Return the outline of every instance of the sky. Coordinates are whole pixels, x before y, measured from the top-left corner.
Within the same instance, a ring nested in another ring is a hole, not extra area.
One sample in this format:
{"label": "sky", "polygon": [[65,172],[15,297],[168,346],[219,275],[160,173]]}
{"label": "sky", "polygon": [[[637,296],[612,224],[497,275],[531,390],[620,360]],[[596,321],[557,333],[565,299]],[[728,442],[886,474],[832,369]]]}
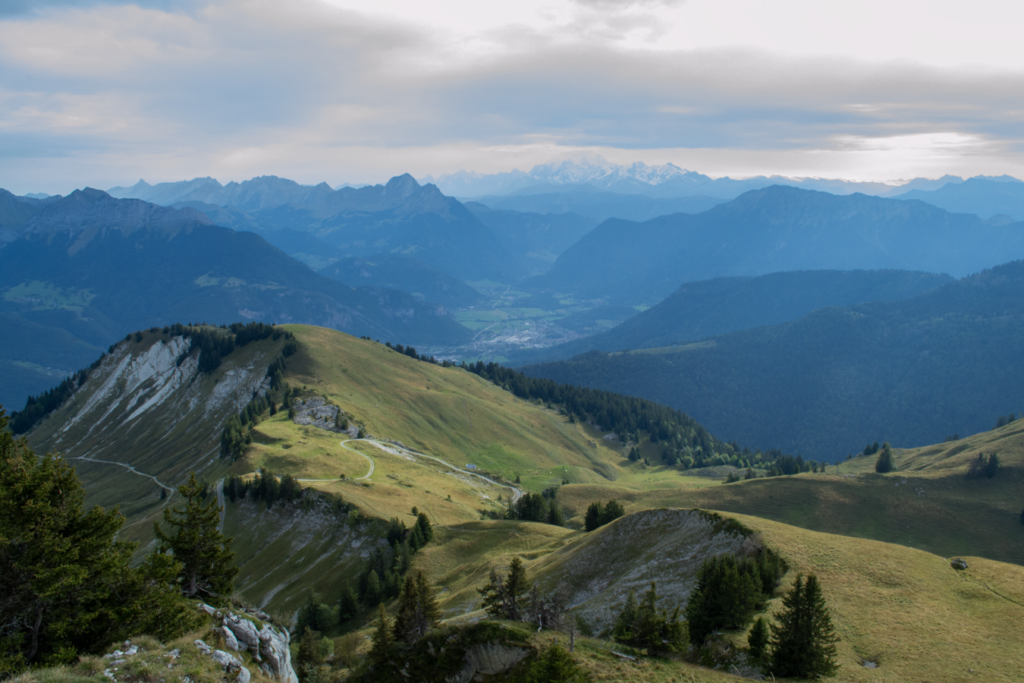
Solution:
{"label": "sky", "polygon": [[595,154],[615,163],[673,164],[717,177],[774,174],[888,182],[941,175],[1024,175],[1024,51],[1018,47],[1024,3],[976,0],[970,4],[940,0],[518,0],[510,2],[471,0],[138,0],[1,0],[0,5],[0,186],[19,194],[166,181],[210,175],[224,182],[273,173],[305,183],[378,183],[400,173],[438,177],[461,170],[492,173]]}

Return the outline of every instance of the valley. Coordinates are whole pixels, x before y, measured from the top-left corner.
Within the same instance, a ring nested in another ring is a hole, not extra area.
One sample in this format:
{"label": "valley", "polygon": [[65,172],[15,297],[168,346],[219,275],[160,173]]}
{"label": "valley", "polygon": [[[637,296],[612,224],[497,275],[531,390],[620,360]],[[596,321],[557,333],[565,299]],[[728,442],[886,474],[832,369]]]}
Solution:
{"label": "valley", "polygon": [[[592,634],[605,633],[629,590],[656,580],[665,605],[686,603],[703,557],[765,545],[779,551],[789,564],[783,585],[803,571],[821,576],[840,640],[838,680],[966,680],[972,672],[989,680],[1014,680],[1007,656],[1021,646],[1014,624],[1024,608],[1024,539],[1020,538],[1019,493],[1024,470],[1024,426],[1016,422],[954,442],[894,451],[899,472],[876,475],[873,456],[861,455],[819,471],[722,483],[731,466],[688,471],[659,462],[659,448],[644,431],[637,432],[640,461],[627,458],[632,448],[586,421],[571,421],[557,404],[523,399],[465,369],[417,360],[382,344],[323,328],[288,325],[228,353],[213,372],[201,373],[185,339],[154,331],[118,345],[73,395],[29,434],[39,451],[57,448],[77,465],[91,503],[119,504],[128,518],[123,535],[148,543],[152,522],[177,495],[163,497],[156,482],[176,482],[192,468],[211,484],[231,475],[250,479],[256,471],[293,476],[307,492],[298,503],[225,499],[224,531],[235,540],[239,596],[288,623],[311,591],[335,601],[381,547],[386,520],[417,521],[413,510],[426,514],[434,527],[434,540],[415,555],[412,563],[435,583],[445,622],[454,628],[482,618],[476,591],[491,570],[522,557],[530,579],[546,590],[569,585],[574,612]],[[220,455],[218,424],[254,395],[275,396],[266,369],[289,343],[296,348],[286,356],[280,386],[342,411],[348,430],[299,423],[282,408],[250,425],[244,455],[233,461]],[[598,680],[627,675],[656,682],[683,675],[695,680],[732,680],[731,676],[682,662],[630,663],[609,655],[607,641],[580,634],[577,652]],[[501,519],[511,499],[552,489],[567,526]],[[626,516],[591,533],[581,529],[588,504],[615,499],[624,504]],[[981,453],[999,452],[1000,468],[994,479],[967,479],[968,466]],[[723,633],[726,643],[745,643],[743,630]],[[948,559],[966,558],[968,571],[951,570]],[[768,614],[781,610],[779,592],[769,601]]]}

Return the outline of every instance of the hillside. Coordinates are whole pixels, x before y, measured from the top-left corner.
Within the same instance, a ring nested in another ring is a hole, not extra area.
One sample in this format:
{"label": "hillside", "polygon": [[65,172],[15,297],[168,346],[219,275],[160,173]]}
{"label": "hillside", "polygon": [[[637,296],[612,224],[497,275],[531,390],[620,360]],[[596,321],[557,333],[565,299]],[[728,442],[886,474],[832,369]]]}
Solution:
{"label": "hillside", "polygon": [[[791,566],[783,581],[784,590],[799,573],[816,573],[821,580],[833,623],[840,638],[836,681],[915,680],[952,681],[981,677],[987,680],[1008,681],[1016,679],[1014,656],[1021,646],[1021,635],[1015,624],[1024,614],[1024,571],[1019,566],[968,556],[968,571],[953,571],[946,557],[898,545],[807,530],[745,515],[729,515],[757,534],[750,540],[716,530],[714,525],[689,510],[665,509],[637,512],[589,534],[554,536],[541,525],[501,527],[501,523],[467,525],[445,535],[440,543],[426,549],[416,561],[444,587],[442,606],[456,613],[473,604],[472,587],[482,584],[491,566],[504,569],[517,554],[526,560],[527,576],[549,589],[562,581],[580,593],[579,608],[599,625],[607,622],[588,611],[588,596],[604,611],[621,602],[628,587],[643,590],[651,579],[657,582],[666,609],[684,603],[693,584],[692,565],[704,552],[742,551],[745,544],[761,543],[782,553]],[[664,662],[663,680],[692,680],[686,665]],[[628,664],[605,680],[645,675],[643,668],[631,669]],[[767,612],[777,615],[781,603],[778,591]],[[725,632],[725,638],[743,643],[744,633]],[[864,668],[864,662],[874,662],[878,668]]]}
{"label": "hillside", "polygon": [[513,365],[565,359],[593,350],[613,351],[673,346],[731,332],[790,321],[826,306],[844,306],[871,301],[893,301],[911,297],[951,281],[950,276],[901,271],[799,271],[744,278],[722,278],[685,284],[657,305],[626,320],[610,330],[578,340],[539,350],[526,350],[510,358]]}
{"label": "hillside", "polygon": [[641,223],[619,220],[605,221],[559,257],[548,274],[528,281],[531,288],[594,298],[600,296],[612,302],[653,304],[677,289],[681,283],[727,276],[755,276],[775,272],[802,270],[900,269],[952,274],[959,277],[1024,255],[1024,233],[1018,224],[989,223],[973,215],[952,214],[924,203],[859,195],[841,196],[777,186],[747,193],[732,201],[696,215],[680,214],[665,216]]}
{"label": "hillside", "polygon": [[966,435],[989,429],[998,417],[1020,406],[1024,367],[1020,363],[1024,318],[1019,295],[1024,282],[1024,262],[1012,262],[903,301],[823,309],[790,323],[723,335],[698,344],[611,355],[593,352],[565,361],[524,367],[528,375],[649,398],[687,412],[719,436],[762,448],[775,448],[833,462],[861,449],[866,442],[887,440],[901,448],[939,442],[952,433]]}
{"label": "hillside", "polygon": [[[319,275],[267,243],[258,235],[211,226],[205,216],[190,209],[178,211],[135,200],[117,200],[97,190],[84,190],[38,206],[17,239],[0,245],[0,311],[28,322],[69,333],[87,345],[103,348],[134,330],[186,321],[225,323],[241,319],[319,324],[346,330],[354,334],[403,339],[417,344],[456,343],[468,339],[471,334],[443,311],[404,292],[348,286]],[[16,337],[5,359],[42,365],[28,337]],[[30,393],[41,391],[55,382],[43,371],[22,383]],[[6,399],[18,408],[27,396],[5,388]],[[63,338],[56,330],[50,337],[51,346]],[[59,353],[73,353],[75,343]]]}
{"label": "hillside", "polygon": [[[171,491],[193,469],[210,484],[229,474],[251,476],[259,467],[298,478],[302,484],[335,495],[371,519],[407,518],[414,505],[438,524],[460,524],[501,512],[505,501],[524,490],[537,493],[564,480],[580,482],[625,481],[636,476],[618,441],[541,404],[521,400],[467,370],[415,360],[384,345],[323,328],[285,325],[274,329],[274,335],[233,349],[214,370],[202,370],[203,351],[172,329],[148,331],[117,344],[90,372],[70,398],[30,433],[30,444],[39,451],[58,450],[75,462],[92,503],[120,507],[129,519],[127,537],[148,542],[152,522],[172,497],[162,497],[161,490]],[[240,590],[248,600],[277,609],[297,606],[305,586],[295,573],[352,560],[351,542],[375,537],[374,525],[348,523],[349,515],[316,508],[306,516],[239,505],[228,514],[224,527],[238,538],[241,567]],[[295,351],[286,358],[282,380],[303,398],[318,398],[342,409],[351,423],[348,435],[291,420],[285,410],[261,416],[240,459],[221,458],[221,438],[225,423],[258,395],[281,401],[280,388],[273,391],[266,371],[291,342]],[[325,573],[314,583],[318,590],[337,591],[345,575]],[[295,559],[291,564],[278,561],[284,546]],[[340,443],[356,439],[359,424],[371,440]],[[706,442],[709,438],[698,425],[692,427]],[[202,328],[217,336],[227,332]],[[282,333],[295,333],[293,343]]]}
{"label": "hillside", "polygon": [[1005,176],[998,178],[975,177],[962,182],[952,182],[932,190],[915,189],[897,196],[901,200],[916,200],[928,203],[953,213],[966,213],[975,214],[986,219],[999,216],[1004,216],[1016,221],[1024,220],[1024,183],[1014,178]]}

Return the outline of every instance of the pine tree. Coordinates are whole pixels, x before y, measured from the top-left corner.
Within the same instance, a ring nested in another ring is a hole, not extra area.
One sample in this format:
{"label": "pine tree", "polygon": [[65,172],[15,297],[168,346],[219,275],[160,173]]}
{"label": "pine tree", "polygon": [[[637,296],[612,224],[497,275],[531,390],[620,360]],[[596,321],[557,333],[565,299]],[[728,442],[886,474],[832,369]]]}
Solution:
{"label": "pine tree", "polygon": [[370,660],[376,668],[382,668],[387,665],[390,660],[394,641],[392,633],[392,626],[382,603],[380,604],[378,614],[378,626],[372,638],[372,645],[369,654]]}
{"label": "pine tree", "polygon": [[230,549],[231,538],[226,538],[219,530],[221,508],[213,501],[204,508],[201,498],[203,488],[198,482],[193,471],[186,483],[177,489],[185,501],[182,507],[164,509],[164,522],[174,528],[173,537],[164,532],[158,524],[154,524],[155,534],[159,542],[158,553],[172,553],[176,561],[183,564],[178,578],[182,594],[190,599],[201,596],[204,600],[222,605],[229,599],[233,591],[233,581],[239,570],[233,565],[234,554]]}
{"label": "pine tree", "polygon": [[804,581],[803,576],[798,576],[791,591],[783,599],[783,611],[779,617],[779,625],[771,625],[771,671],[776,676],[812,678],[833,675],[837,667],[835,660],[837,637],[832,626],[826,603],[816,576],[812,574]]}
{"label": "pine tree", "polygon": [[748,636],[748,645],[751,656],[758,660],[763,658],[769,639],[768,629],[763,617],[758,617],[753,626]]}
{"label": "pine tree", "polygon": [[517,621],[521,620],[523,616],[523,600],[530,590],[530,585],[526,578],[525,570],[519,557],[515,557],[510,564],[509,574],[505,577],[492,568],[488,584],[478,590],[482,597],[485,610],[493,617]]}

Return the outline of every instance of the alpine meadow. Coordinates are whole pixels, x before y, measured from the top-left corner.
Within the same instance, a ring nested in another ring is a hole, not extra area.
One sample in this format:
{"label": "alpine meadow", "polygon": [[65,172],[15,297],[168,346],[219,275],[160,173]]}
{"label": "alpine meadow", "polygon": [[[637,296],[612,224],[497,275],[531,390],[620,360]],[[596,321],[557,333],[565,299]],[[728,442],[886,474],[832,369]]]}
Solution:
{"label": "alpine meadow", "polygon": [[555,0],[519,3],[185,0],[16,0],[0,8],[0,649],[0,683],[651,683],[826,680],[855,683],[1024,681],[1024,163],[1019,137],[1024,54],[1015,48],[1022,10],[993,0],[952,11],[905,1],[858,3]]}

